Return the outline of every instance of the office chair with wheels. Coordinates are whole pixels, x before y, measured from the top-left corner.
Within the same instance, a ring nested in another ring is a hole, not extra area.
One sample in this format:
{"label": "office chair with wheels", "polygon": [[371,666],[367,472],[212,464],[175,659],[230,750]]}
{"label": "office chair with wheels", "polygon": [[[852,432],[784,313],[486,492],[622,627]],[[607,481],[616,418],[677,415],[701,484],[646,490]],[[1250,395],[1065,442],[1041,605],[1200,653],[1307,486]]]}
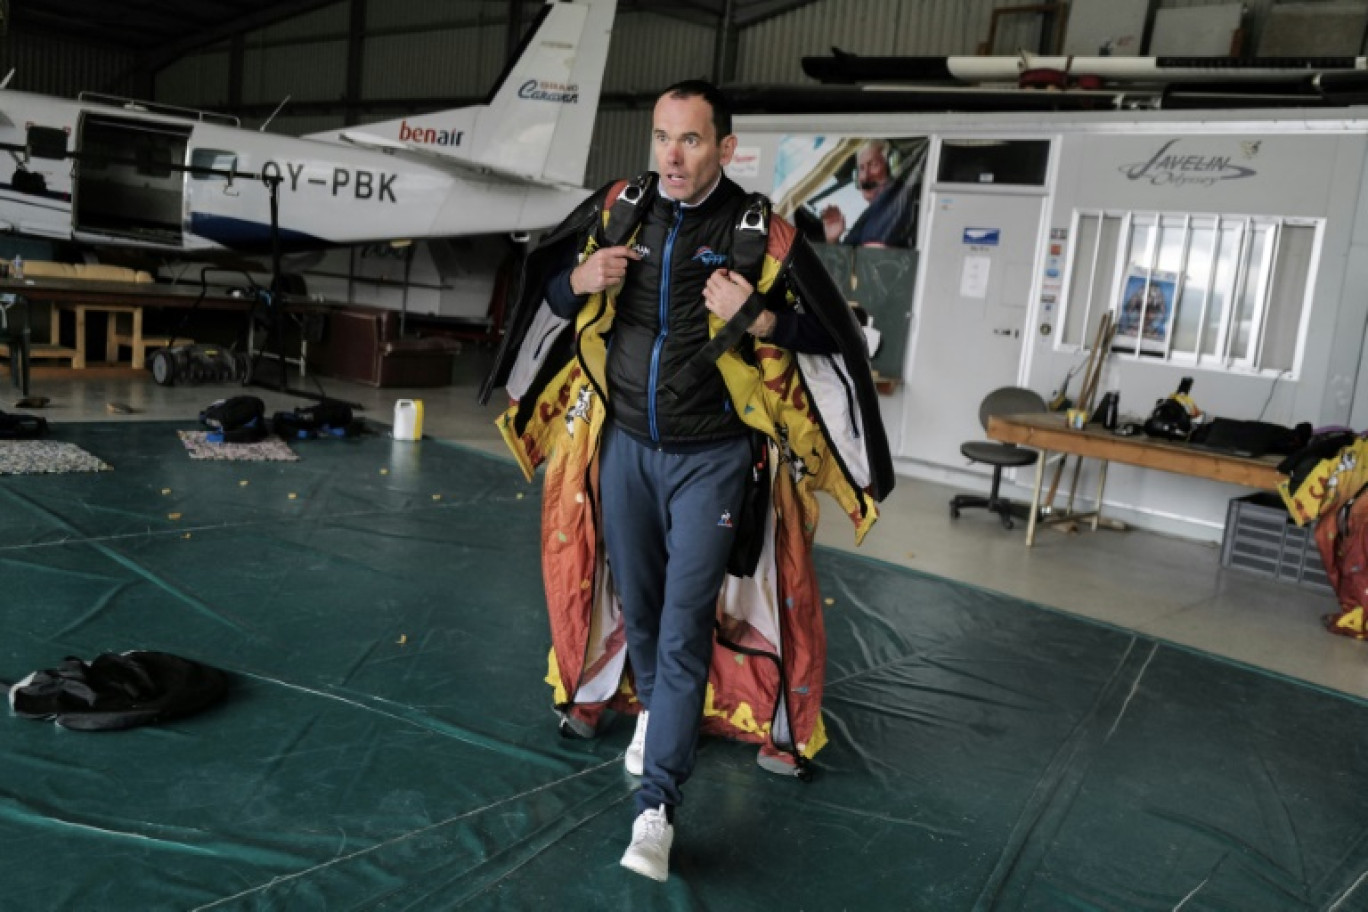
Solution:
{"label": "office chair with wheels", "polygon": [[[1004,527],[1008,529],[1013,528],[1012,503],[999,495],[1002,469],[1009,467],[1021,467],[1035,464],[1040,457],[1037,451],[1020,447],[1014,444],[991,441],[969,441],[961,445],[961,453],[972,461],[994,466],[990,492],[987,496],[963,494],[954,496],[950,502],[951,518],[959,518],[961,508],[982,507],[998,514]],[[986,431],[991,416],[1017,414],[1047,411],[1046,403],[1040,395],[1028,389],[1017,387],[1003,387],[991,392],[982,400],[979,411],[980,422]]]}

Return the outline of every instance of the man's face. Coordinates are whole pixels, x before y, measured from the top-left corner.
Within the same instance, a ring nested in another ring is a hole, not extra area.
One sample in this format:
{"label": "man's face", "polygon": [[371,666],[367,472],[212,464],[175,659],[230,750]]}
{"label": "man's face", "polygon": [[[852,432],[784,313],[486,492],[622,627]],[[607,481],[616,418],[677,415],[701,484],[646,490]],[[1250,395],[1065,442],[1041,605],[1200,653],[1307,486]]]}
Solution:
{"label": "man's face", "polygon": [[856,161],[857,169],[857,181],[860,191],[866,202],[872,202],[882,190],[890,177],[888,164],[880,147],[865,147],[858,152]]}
{"label": "man's face", "polygon": [[717,137],[713,122],[711,105],[701,97],[674,98],[667,95],[660,98],[655,106],[653,120],[653,149],[661,186],[668,197],[692,205],[702,201],[717,180],[723,167],[731,160],[736,142],[735,136]]}

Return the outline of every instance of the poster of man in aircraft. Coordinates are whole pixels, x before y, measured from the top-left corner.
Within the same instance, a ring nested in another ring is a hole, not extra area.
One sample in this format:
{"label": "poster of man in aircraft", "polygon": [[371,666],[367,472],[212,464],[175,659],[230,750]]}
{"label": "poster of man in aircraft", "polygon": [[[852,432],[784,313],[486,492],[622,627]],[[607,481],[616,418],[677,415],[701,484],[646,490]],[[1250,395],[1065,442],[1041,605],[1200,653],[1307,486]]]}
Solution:
{"label": "poster of man in aircraft", "polygon": [[794,221],[813,242],[856,246],[911,247],[914,243],[928,142],[925,138],[843,137],[792,135],[781,138],[777,157],[774,196],[777,211]]}

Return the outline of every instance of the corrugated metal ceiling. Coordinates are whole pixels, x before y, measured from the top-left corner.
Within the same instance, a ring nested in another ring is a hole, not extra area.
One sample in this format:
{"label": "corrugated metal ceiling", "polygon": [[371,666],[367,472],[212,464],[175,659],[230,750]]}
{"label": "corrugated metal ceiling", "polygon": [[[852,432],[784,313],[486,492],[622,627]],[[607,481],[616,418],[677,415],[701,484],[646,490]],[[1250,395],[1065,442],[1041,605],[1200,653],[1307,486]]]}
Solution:
{"label": "corrugated metal ceiling", "polygon": [[[11,22],[14,29],[130,51],[166,62],[196,48],[335,3],[340,0],[115,0],[9,0]],[[619,0],[619,10],[646,10],[698,22],[719,23],[729,10],[733,27],[744,27],[807,4],[814,0]],[[509,5],[519,0],[488,0],[490,4]]]}

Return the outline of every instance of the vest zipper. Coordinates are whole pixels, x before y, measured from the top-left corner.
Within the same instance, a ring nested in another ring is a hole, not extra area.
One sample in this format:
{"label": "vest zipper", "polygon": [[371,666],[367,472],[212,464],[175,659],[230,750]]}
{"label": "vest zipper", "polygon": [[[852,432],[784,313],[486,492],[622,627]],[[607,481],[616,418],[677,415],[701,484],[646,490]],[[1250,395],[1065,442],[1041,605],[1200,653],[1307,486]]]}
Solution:
{"label": "vest zipper", "polygon": [[650,367],[648,385],[648,419],[652,443],[660,444],[657,408],[657,389],[659,382],[660,357],[668,334],[669,302],[673,244],[682,225],[683,209],[679,202],[673,204],[675,215],[675,220],[666,239],[662,259],[662,272],[660,285],[659,315],[660,331],[653,346]]}

